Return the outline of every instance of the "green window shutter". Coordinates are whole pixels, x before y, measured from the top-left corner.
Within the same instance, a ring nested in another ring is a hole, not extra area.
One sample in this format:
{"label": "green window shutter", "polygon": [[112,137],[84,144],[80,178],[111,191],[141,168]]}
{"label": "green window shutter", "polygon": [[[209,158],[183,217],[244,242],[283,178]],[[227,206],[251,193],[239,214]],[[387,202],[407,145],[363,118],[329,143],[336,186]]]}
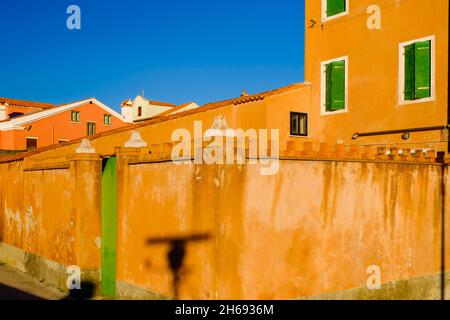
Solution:
{"label": "green window shutter", "polygon": [[414,90],[415,92],[415,44],[412,44],[405,47],[405,76],[404,99],[407,100],[413,100],[415,95]]}
{"label": "green window shutter", "polygon": [[332,111],[332,63],[326,65],[326,71],[325,69],[326,75],[326,111]]}
{"label": "green window shutter", "polygon": [[337,61],[326,65],[326,111],[330,112],[345,109],[345,83],[346,79],[345,68],[345,60],[341,61]]}
{"label": "green window shutter", "polygon": [[327,17],[330,17],[346,11],[346,0],[327,0]]}
{"label": "green window shutter", "polygon": [[415,99],[427,98],[431,96],[431,41],[424,41],[415,43],[415,90],[414,95]]}
{"label": "green window shutter", "polygon": [[332,63],[332,98],[331,111],[342,110],[340,109],[345,109],[345,61],[337,61]]}

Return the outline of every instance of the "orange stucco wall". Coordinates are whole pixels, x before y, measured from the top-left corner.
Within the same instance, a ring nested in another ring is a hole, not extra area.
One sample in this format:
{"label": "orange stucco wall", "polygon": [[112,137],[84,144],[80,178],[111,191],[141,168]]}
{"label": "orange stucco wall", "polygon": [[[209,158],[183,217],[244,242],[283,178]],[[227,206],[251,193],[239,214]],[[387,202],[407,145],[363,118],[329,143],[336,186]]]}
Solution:
{"label": "orange stucco wall", "polygon": [[[103,122],[103,115],[108,113],[98,106],[94,104],[88,103],[77,108],[25,124],[22,127],[32,126],[30,130],[17,130],[3,131],[2,134],[0,149],[13,150],[26,150],[26,137],[38,138],[38,148],[45,147],[54,144],[58,144],[60,140],[71,140],[78,139],[87,135],[87,123],[92,122],[96,123],[96,132],[100,133],[126,126],[122,119],[112,116],[112,125],[105,125]],[[71,122],[71,111],[80,111],[80,122]]]}
{"label": "orange stucco wall", "polygon": [[[292,157],[282,160],[279,175],[262,177],[258,165],[230,166],[185,165],[177,166],[164,159],[148,160],[148,151],[146,157],[118,154],[118,237],[117,280],[169,296],[173,294],[171,274],[167,262],[168,245],[148,245],[147,239],[207,233],[210,239],[189,244],[180,285],[180,299],[277,299],[301,297],[364,287],[368,277],[366,270],[371,264],[381,267],[383,284],[439,274],[442,267],[442,221],[445,213],[446,235],[450,234],[449,199],[450,182],[446,165],[416,161],[353,160]],[[350,15],[307,29],[306,78],[312,82],[251,102],[238,104],[230,103],[223,107],[134,126],[151,148],[169,142],[174,129],[185,128],[192,132],[194,121],[203,121],[203,131],[210,127],[215,117],[224,116],[230,128],[279,128],[282,151],[288,141],[300,142],[310,140],[335,144],[339,138],[346,143],[400,145],[405,148],[428,147],[438,150],[447,148],[440,132],[417,133],[406,143],[396,135],[351,141],[353,132],[388,130],[447,124],[447,43],[448,3],[444,1],[377,1],[382,9],[382,30],[369,31],[366,27],[366,7],[373,2],[350,0]],[[70,160],[67,156],[75,152],[78,142],[27,157],[24,161],[0,163],[0,240],[4,242],[64,264],[76,263],[85,268],[97,268],[100,264],[98,241],[100,226],[99,208],[101,164],[99,160]],[[436,40],[436,101],[398,106],[398,43],[435,34]],[[320,116],[320,62],[345,55],[349,57],[349,112],[338,115]],[[104,112],[85,117],[93,106],[82,106],[82,124],[69,124],[70,112],[32,126],[29,135],[43,135],[42,143],[55,143],[57,139],[75,139],[86,133],[86,120],[95,120],[100,133]],[[91,138],[91,143],[99,155],[112,155],[131,137],[131,129]],[[289,136],[289,111],[309,113],[310,138],[294,138]],[[320,21],[320,0],[307,0],[306,21],[313,19]],[[426,297],[439,298],[440,281],[435,282]],[[445,250],[446,262],[450,261],[450,250]],[[1,132],[2,141],[10,132]],[[69,165],[60,168],[60,161]]]}
{"label": "orange stucco wall", "polygon": [[56,262],[64,266],[77,265],[84,269],[95,269],[100,267],[100,250],[96,243],[96,238],[100,238],[100,224],[98,191],[100,187],[99,178],[101,171],[101,160],[97,157],[76,155],[71,158],[51,159],[35,164],[27,160],[0,164],[0,241],[16,247],[33,254]]}
{"label": "orange stucco wall", "polygon": [[[187,244],[187,254],[180,286],[180,297],[187,299],[281,299],[302,297],[365,287],[368,277],[367,268],[375,264],[381,268],[383,284],[439,274],[442,266],[441,246],[442,198],[442,166],[435,165],[326,161],[282,161],[279,174],[271,177],[260,176],[259,165],[233,166],[214,166],[174,165],[170,163],[140,163],[134,159],[135,164],[127,165],[124,161],[119,178],[119,201],[118,280],[169,296],[173,294],[172,279],[167,259],[168,245],[148,245],[146,239],[182,236],[207,233],[210,239]],[[437,280],[429,297],[440,298],[439,284]]]}
{"label": "orange stucco wall", "polygon": [[6,131],[1,131],[0,134],[0,150],[22,150],[26,149],[26,145],[25,141],[27,132],[23,130],[8,130]]}
{"label": "orange stucco wall", "polygon": [[[207,234],[210,238],[189,244],[180,282],[180,299],[273,299],[296,298],[364,287],[368,277],[366,270],[372,265],[380,266],[383,284],[439,275],[442,265],[442,214],[446,213],[447,235],[450,229],[449,209],[443,210],[444,196],[448,199],[449,181],[444,165],[416,160],[392,162],[385,160],[325,160],[312,156],[307,159],[292,157],[281,160],[279,174],[272,176],[261,176],[259,165],[176,165],[147,152],[124,149],[118,153],[118,229],[117,280],[167,296],[173,296],[172,277],[167,260],[168,244],[147,244],[149,239]],[[63,264],[76,264],[87,269],[100,267],[100,210],[99,206],[101,162],[97,155],[70,155],[58,158],[50,157],[38,159],[29,156],[26,160],[0,164],[0,241]],[[430,280],[419,290],[413,284],[411,292],[421,292],[425,298],[440,298],[439,277]],[[446,250],[446,261],[450,261],[450,251]]]}
{"label": "orange stucco wall", "polygon": [[[447,150],[446,136],[442,137],[440,132],[413,133],[409,141],[403,141],[400,134],[367,138],[361,138],[357,141],[352,141],[352,133],[447,125],[448,41],[448,0],[423,1],[419,0],[398,1],[392,0],[349,0],[349,15],[321,23],[322,9],[322,0],[306,0],[306,18],[305,79],[312,82],[313,135],[317,140],[331,142],[341,139],[346,143],[371,144],[407,144],[411,147],[421,146],[434,149]],[[398,89],[399,85],[399,44],[404,42],[422,38],[435,35],[436,81],[435,86],[436,96],[434,101],[407,105],[399,105]],[[348,112],[336,115],[321,116],[320,94],[321,90],[321,62],[348,55]],[[369,30],[366,25],[369,16],[366,12],[369,5],[378,5],[381,9],[381,30]],[[310,20],[318,22],[312,29]]]}

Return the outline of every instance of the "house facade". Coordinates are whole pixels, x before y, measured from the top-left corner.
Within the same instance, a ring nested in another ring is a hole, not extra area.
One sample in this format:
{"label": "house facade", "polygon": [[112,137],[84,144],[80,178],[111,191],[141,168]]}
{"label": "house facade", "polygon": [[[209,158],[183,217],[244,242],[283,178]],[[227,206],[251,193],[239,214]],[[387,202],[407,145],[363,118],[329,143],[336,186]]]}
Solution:
{"label": "house facade", "polygon": [[0,150],[7,151],[19,151],[32,150],[55,144],[68,142],[72,140],[122,127],[128,125],[125,120],[120,114],[93,98],[80,101],[70,104],[59,106],[50,105],[33,102],[2,98],[0,102],[2,104],[4,120],[0,122]]}
{"label": "house facade", "polygon": [[122,116],[129,122],[138,122],[147,120],[158,116],[181,112],[198,108],[200,106],[193,102],[188,103],[181,105],[177,105],[165,102],[151,100],[139,95],[133,100],[130,99],[123,101],[121,105],[122,111]]}
{"label": "house facade", "polygon": [[326,142],[340,141],[346,144],[398,146],[404,148],[426,148],[448,151],[448,50],[449,2],[445,0],[422,1],[418,0],[399,1],[387,0],[306,0],[305,79],[311,82],[311,114],[308,119],[313,139]]}

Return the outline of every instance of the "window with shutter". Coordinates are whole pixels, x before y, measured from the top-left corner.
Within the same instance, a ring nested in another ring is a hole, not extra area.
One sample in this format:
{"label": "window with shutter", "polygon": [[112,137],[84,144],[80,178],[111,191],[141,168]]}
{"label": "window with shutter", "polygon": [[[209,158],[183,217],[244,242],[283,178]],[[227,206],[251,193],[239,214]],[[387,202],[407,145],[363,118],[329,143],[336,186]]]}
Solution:
{"label": "window with shutter", "polygon": [[416,45],[412,44],[410,45],[405,47],[405,86],[404,90],[405,100],[410,100],[414,99],[414,95],[415,81],[414,79],[415,75],[415,56],[414,52],[415,50],[415,46]]}
{"label": "window with shutter", "polygon": [[345,66],[345,61],[343,60],[341,61],[337,61],[327,64],[325,69],[326,75],[325,101],[326,111],[331,112],[345,109],[345,96],[346,92],[345,85],[346,81]]}
{"label": "window with shutter", "polygon": [[336,15],[342,13],[346,12],[347,8],[346,7],[346,1],[348,0],[327,0],[326,15],[327,17],[331,17]]}
{"label": "window with shutter", "polygon": [[432,97],[431,96],[431,41],[420,41],[404,46],[404,62],[405,66],[404,83],[404,100],[408,101]]}
{"label": "window with shutter", "polygon": [[326,111],[332,111],[332,63],[326,65],[326,71],[325,69],[326,75]]}
{"label": "window with shutter", "polygon": [[426,98],[431,96],[431,41],[426,41],[422,42],[417,42],[415,45],[415,99],[419,99]]}
{"label": "window with shutter", "polygon": [[332,105],[331,107],[332,111],[340,110],[345,108],[345,61],[339,61],[333,62],[332,81]]}

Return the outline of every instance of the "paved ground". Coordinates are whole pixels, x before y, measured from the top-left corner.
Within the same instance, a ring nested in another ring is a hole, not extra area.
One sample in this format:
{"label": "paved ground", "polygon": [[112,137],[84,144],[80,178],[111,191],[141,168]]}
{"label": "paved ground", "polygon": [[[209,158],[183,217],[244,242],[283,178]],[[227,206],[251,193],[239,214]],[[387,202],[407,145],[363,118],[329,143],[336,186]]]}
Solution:
{"label": "paved ground", "polygon": [[57,300],[64,299],[66,295],[58,290],[40,283],[39,281],[28,275],[0,264],[0,300]]}

